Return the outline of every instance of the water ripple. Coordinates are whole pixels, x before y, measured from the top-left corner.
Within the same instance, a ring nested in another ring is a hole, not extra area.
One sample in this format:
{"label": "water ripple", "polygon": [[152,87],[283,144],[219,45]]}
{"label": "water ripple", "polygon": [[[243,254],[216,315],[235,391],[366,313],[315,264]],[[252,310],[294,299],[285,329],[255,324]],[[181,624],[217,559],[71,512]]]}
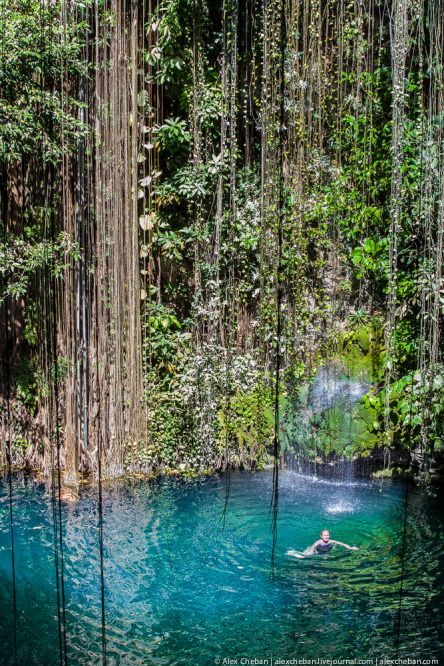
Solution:
{"label": "water ripple", "polygon": [[[275,655],[283,658],[320,656],[338,657],[395,656],[398,624],[401,631],[399,655],[414,657],[440,655],[440,618],[443,612],[443,520],[437,503],[415,492],[408,496],[407,531],[403,542],[404,487],[384,484],[327,482],[290,472],[280,475],[278,534],[274,569],[270,565],[272,539],[270,510],[271,476],[268,472],[259,474],[232,474],[225,521],[221,520],[226,498],[224,477],[216,477],[191,482],[174,480],[132,482],[104,490],[104,553],[107,655],[109,664],[210,664],[215,658]],[[14,485],[14,527],[19,620],[17,624],[21,663],[54,664],[59,662],[52,503],[44,486],[16,479]],[[102,639],[97,489],[87,488],[75,505],[62,507],[67,641],[70,664],[99,664]],[[0,501],[0,603],[4,613],[0,623],[0,663],[12,663],[11,557],[8,501]],[[330,553],[297,559],[286,556],[288,550],[304,551],[326,526],[334,539],[360,547],[354,552],[336,546]],[[0,500],[7,500],[7,486],[0,484]]]}

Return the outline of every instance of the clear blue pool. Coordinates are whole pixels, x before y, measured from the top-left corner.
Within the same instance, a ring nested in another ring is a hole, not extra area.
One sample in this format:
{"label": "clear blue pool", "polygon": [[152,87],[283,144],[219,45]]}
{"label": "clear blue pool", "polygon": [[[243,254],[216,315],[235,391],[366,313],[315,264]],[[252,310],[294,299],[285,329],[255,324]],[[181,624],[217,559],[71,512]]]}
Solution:
{"label": "clear blue pool", "polygon": [[[225,659],[258,659],[407,657],[429,659],[444,655],[444,643],[441,626],[444,615],[443,536],[444,522],[438,501],[409,490],[404,569],[401,564],[405,488],[401,485],[356,482],[343,485],[286,472],[281,475],[277,546],[274,572],[270,566],[272,536],[270,519],[271,473],[232,473],[230,493],[223,521],[226,487],[223,475],[197,480],[128,481],[104,490],[104,558],[107,664],[214,664]],[[18,475],[13,482],[13,495],[17,604],[16,627],[18,664],[60,664],[52,503],[44,485]],[[75,505],[62,507],[65,581],[67,662],[71,664],[101,664],[101,597],[97,489],[87,488]],[[11,546],[7,482],[0,482],[0,664],[14,664],[13,637]],[[322,527],[329,527],[332,537],[361,548],[356,553],[337,548],[329,554],[299,560],[286,556],[288,548],[302,550],[316,540]],[[401,575],[403,592],[397,647]]]}

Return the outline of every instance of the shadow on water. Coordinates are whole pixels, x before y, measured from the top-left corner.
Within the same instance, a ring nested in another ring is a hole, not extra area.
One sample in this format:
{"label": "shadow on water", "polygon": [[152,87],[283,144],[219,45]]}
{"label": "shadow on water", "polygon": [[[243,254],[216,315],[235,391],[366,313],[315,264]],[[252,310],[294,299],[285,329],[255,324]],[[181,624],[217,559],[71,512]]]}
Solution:
{"label": "shadow on water", "polygon": [[[257,657],[306,658],[395,657],[400,578],[404,488],[400,485],[348,482],[304,476],[290,470],[280,473],[280,494],[274,578],[270,573],[270,527],[269,502],[272,484],[271,473],[230,473],[230,497],[226,506],[226,485],[223,475],[197,480],[167,480],[130,482],[103,491],[104,537],[104,562],[108,663],[208,664],[219,658]],[[57,606],[55,592],[51,505],[42,485],[27,485],[16,477],[14,484],[19,659],[22,664],[58,664]],[[439,505],[433,500],[411,491],[408,506],[399,656],[430,658],[441,654],[443,647],[440,618],[443,612],[443,521]],[[97,492],[91,487],[83,491],[77,504],[63,506],[68,658],[70,664],[100,663],[101,639],[101,598]],[[0,501],[1,664],[11,663],[11,603],[8,599],[11,583],[9,526]],[[334,539],[360,547],[355,553],[336,547],[330,553],[298,560],[287,556],[288,549],[305,550],[326,526]],[[7,496],[5,484],[0,486],[0,500]],[[219,520],[225,509],[225,527]]]}

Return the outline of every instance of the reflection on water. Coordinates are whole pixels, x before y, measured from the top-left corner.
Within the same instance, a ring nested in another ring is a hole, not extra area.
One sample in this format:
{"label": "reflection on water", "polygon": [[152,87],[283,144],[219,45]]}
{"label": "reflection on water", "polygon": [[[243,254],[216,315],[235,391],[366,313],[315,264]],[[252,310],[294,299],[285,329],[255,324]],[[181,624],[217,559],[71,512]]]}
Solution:
{"label": "reflection on water", "polygon": [[[443,521],[435,501],[409,491],[404,571],[401,566],[404,488],[400,486],[329,482],[288,472],[280,476],[278,539],[274,572],[270,570],[271,533],[270,520],[271,474],[233,473],[224,528],[221,518],[225,502],[225,482],[222,476],[193,481],[129,482],[104,492],[104,538],[107,654],[109,664],[211,664],[222,658],[311,658],[396,657],[398,619],[400,619],[399,656],[429,658],[442,655],[441,618],[444,611],[442,562],[443,556]],[[55,664],[59,663],[52,507],[43,487],[14,480],[14,508],[17,592],[17,633],[20,664]],[[77,504],[63,507],[63,524],[68,660],[69,664],[100,664],[101,636],[101,604],[97,491],[85,490]],[[11,562],[8,502],[0,502],[0,664],[12,663]],[[323,528],[329,528],[332,538],[361,548],[354,552],[338,547],[326,554],[299,559],[286,556],[289,549],[301,551],[314,542]],[[403,575],[402,613],[399,617],[400,586]],[[7,496],[7,485],[0,486],[0,500]]]}

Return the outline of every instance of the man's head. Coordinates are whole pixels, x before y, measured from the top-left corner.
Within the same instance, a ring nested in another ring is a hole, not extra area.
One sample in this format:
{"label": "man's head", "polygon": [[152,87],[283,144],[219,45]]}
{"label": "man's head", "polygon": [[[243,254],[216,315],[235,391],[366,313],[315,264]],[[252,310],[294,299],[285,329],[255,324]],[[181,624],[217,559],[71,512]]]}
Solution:
{"label": "man's head", "polygon": [[322,541],[326,543],[328,542],[330,538],[330,534],[328,530],[327,529],[323,529],[320,534],[320,537]]}

